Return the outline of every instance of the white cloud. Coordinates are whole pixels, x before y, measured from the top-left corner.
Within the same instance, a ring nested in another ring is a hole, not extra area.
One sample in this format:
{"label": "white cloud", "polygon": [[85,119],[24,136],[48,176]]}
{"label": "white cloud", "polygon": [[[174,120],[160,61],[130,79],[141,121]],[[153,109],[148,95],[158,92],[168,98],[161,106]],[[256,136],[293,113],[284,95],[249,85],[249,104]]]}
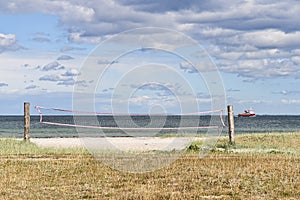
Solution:
{"label": "white cloud", "polygon": [[300,104],[300,99],[283,99],[280,101],[284,104]]}
{"label": "white cloud", "polygon": [[148,83],[137,84],[133,84],[132,83],[131,88],[137,88],[143,90],[150,90],[154,91],[165,90],[171,90],[167,87],[171,86],[169,84],[165,84],[154,82],[146,82]]}
{"label": "white cloud", "polygon": [[40,81],[47,81],[56,82],[69,80],[71,78],[63,76],[59,74],[52,74],[50,75],[45,75],[39,78]]}
{"label": "white cloud", "polygon": [[147,95],[144,95],[140,96],[134,96],[127,99],[124,101],[128,102],[128,105],[135,106],[151,107],[160,105],[166,108],[167,107],[171,107],[176,105],[176,100],[174,97],[170,96],[160,96],[154,95],[149,96]]}
{"label": "white cloud", "polygon": [[35,85],[31,84],[33,85],[29,85],[25,87],[26,90],[35,89],[39,87],[40,86]]}
{"label": "white cloud", "polygon": [[[248,44],[255,46],[259,48],[290,48],[299,47],[300,43],[300,31],[293,32],[287,33],[280,30],[272,29],[268,29],[266,30],[251,31],[243,34],[239,37],[233,38],[233,42],[236,43],[247,41]],[[234,39],[238,40],[239,41],[235,41]]]}
{"label": "white cloud", "polygon": [[23,49],[23,47],[21,47],[21,46],[17,44],[16,40],[16,36],[13,34],[4,34],[0,33],[0,53],[1,53],[5,51],[15,51],[21,49]]}
{"label": "white cloud", "polygon": [[57,60],[70,60],[75,59],[71,56],[67,55],[62,55],[58,57]]}
{"label": "white cloud", "polygon": [[237,31],[233,29],[229,29],[218,27],[216,27],[204,26],[203,25],[198,28],[200,28],[199,33],[204,37],[218,37],[231,36],[235,35],[240,31]]}
{"label": "white cloud", "polygon": [[[100,42],[112,35],[133,28],[138,28],[146,26],[157,26],[182,31],[204,44],[213,58],[215,58],[222,71],[236,74],[254,80],[282,76],[299,78],[299,68],[300,62],[298,48],[300,44],[300,20],[298,16],[300,12],[300,5],[296,0],[282,1],[250,1],[242,2],[238,0],[223,2],[219,0],[210,2],[196,1],[182,2],[177,0],[170,3],[147,1],[107,1],[103,0],[95,2],[89,1],[73,1],[69,0],[61,1],[30,0],[25,2],[21,1],[4,1],[0,3],[0,11],[7,13],[30,13],[38,12],[55,15],[59,17],[61,27],[68,31],[68,38],[70,42],[79,43],[90,43],[95,44]],[[2,42],[11,43],[8,48],[0,45],[0,51],[16,49],[14,35]],[[72,45],[61,48],[61,52],[84,50],[84,48],[74,46]],[[148,40],[154,46],[161,47],[157,42]],[[161,39],[172,41],[172,38],[165,36]],[[178,45],[178,41],[174,40],[174,45]]]}
{"label": "white cloud", "polygon": [[39,81],[55,82],[58,85],[71,86],[75,84],[78,84],[84,87],[87,87],[87,85],[86,81],[82,80],[83,81],[75,81],[74,77],[78,75],[79,73],[80,72],[76,69],[69,69],[69,70],[62,74],[56,74],[44,75],[39,78]]}
{"label": "white cloud", "polygon": [[179,63],[180,70],[181,68],[184,72],[191,73],[198,73],[197,69],[190,64],[191,63],[186,62],[183,62]]}
{"label": "white cloud", "polygon": [[60,70],[65,69],[65,67],[61,65],[61,64],[56,61],[49,63],[42,68],[43,71]]}
{"label": "white cloud", "polygon": [[8,13],[34,13],[39,12],[49,14],[60,15],[62,22],[70,22],[74,21],[81,22],[91,22],[93,18],[95,13],[93,9],[84,5],[81,5],[76,2],[72,1],[54,1],[34,0],[30,0],[28,1],[13,1],[1,2],[0,5],[1,8],[0,11]]}
{"label": "white cloud", "polygon": [[93,20],[95,13],[94,9],[83,5],[77,5],[72,2],[64,1],[56,1],[52,3],[49,2],[48,5],[55,9],[52,10],[48,9],[46,11],[52,14],[57,14],[57,12],[60,14],[62,21],[66,22],[70,22],[75,21],[78,23],[79,22],[83,22],[85,23],[90,22]]}
{"label": "white cloud", "polygon": [[72,78],[64,80],[58,82],[57,85],[63,85],[68,86],[69,85],[73,85],[77,82]]}
{"label": "white cloud", "polygon": [[76,76],[80,74],[80,73],[77,69],[71,68],[73,69],[70,69],[63,74],[61,75],[64,76]]}
{"label": "white cloud", "polygon": [[279,94],[287,96],[294,95],[300,95],[300,90],[282,90],[278,92],[273,92],[273,94]]}
{"label": "white cloud", "polygon": [[91,36],[87,37],[83,37],[83,33],[70,33],[69,38],[69,39],[71,42],[80,43],[90,43],[97,44],[101,42],[101,37],[95,37]]}
{"label": "white cloud", "polygon": [[219,69],[225,72],[238,74],[240,76],[255,79],[262,79],[278,77],[286,77],[299,78],[300,76],[299,66],[289,58],[277,58],[273,59],[269,58],[262,58],[260,59],[239,59],[234,61],[228,60],[224,60],[219,63]]}
{"label": "white cloud", "polygon": [[145,96],[132,97],[128,99],[130,100],[127,100],[131,103],[134,103],[140,105],[144,104],[146,104],[144,103],[149,104],[149,100],[152,99],[148,96],[144,95]]}
{"label": "white cloud", "polygon": [[240,104],[246,104],[244,103],[251,104],[259,104],[272,103],[272,101],[268,100],[238,100],[236,101]]}
{"label": "white cloud", "polygon": [[64,76],[59,74],[52,74],[50,75],[45,75],[39,78],[39,81],[45,81],[54,82],[58,85],[62,85],[69,86],[73,85],[77,82],[73,79],[73,77]]}
{"label": "white cloud", "polygon": [[0,46],[9,46],[15,43],[16,41],[16,36],[12,34],[6,34],[8,35],[2,34],[0,32]]}
{"label": "white cloud", "polygon": [[[183,88],[185,87],[180,83],[174,82],[173,84],[172,82],[168,83],[152,82],[151,81],[149,82],[135,84],[131,84],[130,86],[133,90],[134,89],[145,91],[149,93],[152,93],[152,95],[158,97],[156,98],[161,98],[165,97],[168,98],[173,96],[173,97],[177,95],[181,96],[182,95],[187,95]],[[149,77],[154,76],[149,74]]]}

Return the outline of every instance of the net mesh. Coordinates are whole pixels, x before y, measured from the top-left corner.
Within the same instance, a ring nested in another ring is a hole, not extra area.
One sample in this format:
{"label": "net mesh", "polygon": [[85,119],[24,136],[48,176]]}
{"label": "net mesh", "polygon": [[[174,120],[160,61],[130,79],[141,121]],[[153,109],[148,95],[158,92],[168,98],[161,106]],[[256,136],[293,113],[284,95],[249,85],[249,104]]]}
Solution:
{"label": "net mesh", "polygon": [[[218,114],[220,124],[218,125],[193,126],[166,127],[130,127],[108,126],[103,126],[99,125],[99,126],[94,125],[82,124],[76,124],[57,122],[50,121],[44,120],[42,110],[45,110],[58,112],[61,114],[69,114],[87,116],[116,116],[120,117],[131,116],[148,116],[150,115],[142,114],[131,114],[131,115],[119,113],[119,114],[114,113],[102,112],[91,112],[72,110],[57,108],[50,108],[42,106],[35,106],[35,109],[38,111],[39,115],[39,123],[43,124],[60,126],[71,127],[85,128],[94,129],[103,129],[112,130],[116,129],[129,130],[178,130],[201,129],[219,129],[220,127],[224,127],[226,126],[223,120],[223,110],[217,110],[197,112],[180,114],[181,115],[172,115],[175,116],[191,116],[210,115],[214,115]],[[155,115],[158,116],[163,116],[161,115]]]}

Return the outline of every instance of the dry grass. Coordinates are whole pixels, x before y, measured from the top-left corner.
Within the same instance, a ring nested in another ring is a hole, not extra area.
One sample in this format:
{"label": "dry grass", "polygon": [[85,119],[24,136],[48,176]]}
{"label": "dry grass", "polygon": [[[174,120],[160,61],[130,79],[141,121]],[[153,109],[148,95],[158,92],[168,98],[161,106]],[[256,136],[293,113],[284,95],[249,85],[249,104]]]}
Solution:
{"label": "dry grass", "polygon": [[300,156],[296,155],[252,154],[212,153],[205,157],[200,159],[197,152],[188,152],[168,167],[150,173],[140,174],[133,174],[116,171],[99,162],[83,150],[69,150],[65,152],[51,152],[54,150],[40,149],[34,145],[29,148],[38,148],[33,154],[30,150],[25,154],[15,152],[21,152],[20,148],[28,148],[27,144],[17,143],[15,148],[11,141],[6,141],[15,150],[11,150],[6,153],[1,153],[0,166],[0,199],[297,199],[300,195]]}
{"label": "dry grass", "polygon": [[187,154],[168,167],[157,171],[145,174],[132,174],[115,171],[86,155],[71,155],[47,156],[42,158],[52,158],[50,159],[34,159],[28,160],[26,156],[21,156],[11,159],[2,159],[0,163],[0,172],[1,176],[0,189],[0,196],[5,199],[119,199],[218,199],[270,199],[274,198],[283,199],[295,199],[300,196],[300,157],[266,156],[258,156],[214,154],[200,160],[196,154]]}

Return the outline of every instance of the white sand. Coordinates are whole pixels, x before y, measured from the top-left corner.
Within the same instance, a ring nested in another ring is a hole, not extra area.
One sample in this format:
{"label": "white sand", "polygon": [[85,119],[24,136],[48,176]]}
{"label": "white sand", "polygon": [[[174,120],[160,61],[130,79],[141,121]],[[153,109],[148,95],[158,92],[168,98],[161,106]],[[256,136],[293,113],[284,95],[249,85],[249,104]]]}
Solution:
{"label": "white sand", "polygon": [[38,146],[45,147],[66,148],[75,147],[84,147],[83,143],[81,142],[80,138],[30,138],[30,141],[38,145]]}
{"label": "white sand", "polygon": [[193,141],[201,138],[183,137],[172,137],[168,138],[152,137],[113,137],[109,138],[108,137],[104,138],[30,138],[31,142],[43,147],[67,148],[74,147],[88,147],[88,149],[107,150],[135,151],[163,150],[165,151],[176,150],[182,150],[188,147],[189,144]]}

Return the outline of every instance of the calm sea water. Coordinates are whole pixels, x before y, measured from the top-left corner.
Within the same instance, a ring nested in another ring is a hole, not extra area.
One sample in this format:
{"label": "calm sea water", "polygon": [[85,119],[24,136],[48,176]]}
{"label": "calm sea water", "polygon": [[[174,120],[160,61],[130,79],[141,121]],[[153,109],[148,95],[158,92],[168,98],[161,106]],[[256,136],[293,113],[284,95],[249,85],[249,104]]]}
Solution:
{"label": "calm sea water", "polygon": [[[97,124],[89,119],[91,118],[85,116],[76,121],[82,125],[86,125],[112,127],[143,127],[147,128],[156,127],[162,127],[197,126],[220,125],[220,121],[218,117],[204,116],[199,117],[195,116],[186,116],[182,117],[178,116],[151,116],[151,120],[149,116],[138,116],[126,117],[120,116],[115,118],[111,116],[97,116]],[[235,134],[267,132],[295,132],[300,131],[300,116],[257,116],[252,118],[241,118],[235,117]],[[31,137],[79,137],[76,128],[72,127],[66,127],[51,125],[39,124],[39,116],[31,116]],[[0,116],[0,137],[8,137],[23,138],[23,116]],[[44,121],[56,122],[61,123],[74,124],[73,116],[44,116]],[[132,136],[132,135],[120,130],[104,130],[105,135],[110,136]],[[143,130],[133,132],[133,135],[138,134],[141,136],[153,136],[153,131]],[[158,133],[159,135],[175,133],[179,133],[175,130],[163,130]],[[201,129],[197,130],[185,130],[184,133],[196,131],[198,134],[205,133],[208,129]],[[87,132],[95,133],[99,131],[98,129],[81,129]],[[222,129],[222,134],[227,134],[227,127]],[[227,125],[227,120],[225,117],[224,121]],[[216,133],[219,130],[215,129]]]}

